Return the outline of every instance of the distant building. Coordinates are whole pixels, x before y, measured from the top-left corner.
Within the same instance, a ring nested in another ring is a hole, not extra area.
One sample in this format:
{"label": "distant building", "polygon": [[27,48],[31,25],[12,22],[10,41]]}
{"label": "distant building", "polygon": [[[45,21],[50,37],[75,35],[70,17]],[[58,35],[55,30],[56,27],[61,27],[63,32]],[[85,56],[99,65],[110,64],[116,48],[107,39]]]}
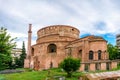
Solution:
{"label": "distant building", "polygon": [[116,37],[116,44],[120,49],[120,34],[117,34]]}
{"label": "distant building", "polygon": [[107,41],[103,38],[99,36],[94,36],[94,35],[83,37],[85,38],[79,38],[80,34],[80,31],[76,28],[71,26],[63,25],[58,25],[48,26],[41,29],[37,31],[37,37],[36,44],[35,44],[31,46],[31,36],[32,38],[31,24],[29,25],[28,38],[28,47],[27,58],[25,59],[25,63],[24,67],[27,68],[34,68],[35,70],[39,70],[48,69],[54,67],[58,67],[58,66],[62,60],[64,60],[66,57],[71,56],[75,58],[77,58],[81,59],[81,66],[79,70],[82,71],[88,71],[105,70],[109,70],[117,67],[117,63],[114,59],[114,61],[109,60],[109,55],[107,51]]}
{"label": "distant building", "polygon": [[13,48],[11,54],[12,52],[11,56],[12,54],[12,58],[17,58],[15,57],[20,58],[20,54],[22,54],[22,49],[20,48]]}

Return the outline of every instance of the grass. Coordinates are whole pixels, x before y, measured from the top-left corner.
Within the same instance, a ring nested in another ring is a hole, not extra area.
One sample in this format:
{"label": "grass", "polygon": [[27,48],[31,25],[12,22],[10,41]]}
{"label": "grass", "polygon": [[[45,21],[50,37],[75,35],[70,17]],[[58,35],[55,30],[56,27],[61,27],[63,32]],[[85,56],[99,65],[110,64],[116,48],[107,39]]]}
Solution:
{"label": "grass", "polygon": [[[58,68],[54,68],[52,69],[40,71],[33,71],[29,69],[25,69],[25,70],[25,72],[20,73],[6,74],[1,74],[0,76],[0,80],[46,80],[47,77],[48,79],[49,80],[60,80],[58,78],[54,79],[53,77],[58,77],[63,76],[61,77],[66,77],[65,80],[78,80],[78,76],[79,77],[84,75],[84,73],[78,72],[74,72],[71,78],[67,78],[66,76],[67,74],[65,72]],[[105,71],[107,70],[103,71],[99,70],[101,71],[89,72],[87,73],[95,73],[98,72],[96,73],[103,72],[107,72]],[[120,70],[120,67],[112,70],[110,71],[119,70]],[[20,70],[24,70],[24,69],[17,69]]]}
{"label": "grass", "polygon": [[[59,80],[57,78],[55,79],[52,77],[60,77],[58,76],[66,77],[66,73],[62,71],[60,70],[62,69],[56,69],[58,68],[54,69],[53,69],[41,71],[35,71],[27,72],[29,71],[20,73],[8,74],[4,74],[0,75],[0,79],[1,78],[0,80],[47,80],[45,79],[48,78],[48,80]],[[78,80],[78,77],[84,73],[78,72],[76,72],[72,74],[74,75],[70,78],[66,78],[65,80]]]}

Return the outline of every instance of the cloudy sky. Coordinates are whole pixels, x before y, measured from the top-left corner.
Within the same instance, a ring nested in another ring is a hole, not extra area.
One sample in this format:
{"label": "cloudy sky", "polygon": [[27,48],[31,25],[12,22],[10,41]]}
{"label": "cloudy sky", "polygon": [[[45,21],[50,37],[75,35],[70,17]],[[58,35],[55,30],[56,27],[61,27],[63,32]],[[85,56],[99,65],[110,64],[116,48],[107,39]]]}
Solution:
{"label": "cloudy sky", "polygon": [[0,26],[3,26],[7,28],[8,30],[8,31],[12,37],[17,37],[17,47],[21,47],[22,45],[22,41],[25,41],[27,44],[27,38],[28,24],[30,23],[33,25],[32,30],[33,34],[32,35],[32,44],[35,44],[36,36],[37,38],[36,32],[43,27],[51,25],[61,24],[64,25],[70,25],[75,27],[79,29],[81,33],[80,32],[80,37],[83,37],[87,35],[95,35],[104,37],[108,42],[109,43],[116,44],[115,39],[116,34],[120,33],[120,0],[0,0]]}

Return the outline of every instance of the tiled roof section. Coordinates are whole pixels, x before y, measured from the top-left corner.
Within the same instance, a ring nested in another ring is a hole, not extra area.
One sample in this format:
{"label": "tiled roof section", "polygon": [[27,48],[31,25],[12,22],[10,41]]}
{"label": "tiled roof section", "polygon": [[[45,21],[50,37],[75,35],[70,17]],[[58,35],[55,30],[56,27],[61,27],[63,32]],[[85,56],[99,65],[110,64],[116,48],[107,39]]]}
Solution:
{"label": "tiled roof section", "polygon": [[86,40],[91,41],[106,41],[107,42],[103,37],[99,36],[89,35],[91,36],[88,36],[81,38],[75,40],[70,42],[67,46],[73,44]]}
{"label": "tiled roof section", "polygon": [[90,35],[92,36],[88,36],[81,38],[81,39],[85,40],[83,39],[87,40],[85,39],[90,40],[105,40],[106,41],[103,37],[99,36],[98,36]]}

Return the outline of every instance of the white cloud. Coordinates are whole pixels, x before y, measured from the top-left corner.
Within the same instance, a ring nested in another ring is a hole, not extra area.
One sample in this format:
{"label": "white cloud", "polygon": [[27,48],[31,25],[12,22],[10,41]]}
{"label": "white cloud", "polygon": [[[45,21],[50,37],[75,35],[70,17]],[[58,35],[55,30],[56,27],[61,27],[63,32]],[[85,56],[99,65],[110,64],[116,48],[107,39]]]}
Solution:
{"label": "white cloud", "polygon": [[12,35],[12,38],[19,37],[27,37],[27,35],[23,33],[17,33],[8,31],[9,34]]}
{"label": "white cloud", "polygon": [[[120,9],[119,5],[120,1],[118,0],[74,0],[76,1],[70,0],[28,0],[0,0],[0,17],[3,17],[1,18],[0,19],[0,25],[7,25],[7,27],[11,32],[12,36],[15,37],[15,36],[20,37],[19,43],[20,46],[21,42],[20,41],[25,40],[27,43],[27,38],[26,40],[28,28],[28,24],[31,23],[33,24],[32,33],[33,31],[33,37],[37,37],[37,34],[36,34],[39,29],[46,26],[57,24],[65,24],[73,26],[77,28],[81,31],[81,34],[87,33],[94,34],[106,34],[108,33],[115,34],[119,33],[120,29]],[[101,30],[98,25],[95,25],[100,22],[102,22],[106,24]],[[33,42],[35,43],[35,39]]]}

